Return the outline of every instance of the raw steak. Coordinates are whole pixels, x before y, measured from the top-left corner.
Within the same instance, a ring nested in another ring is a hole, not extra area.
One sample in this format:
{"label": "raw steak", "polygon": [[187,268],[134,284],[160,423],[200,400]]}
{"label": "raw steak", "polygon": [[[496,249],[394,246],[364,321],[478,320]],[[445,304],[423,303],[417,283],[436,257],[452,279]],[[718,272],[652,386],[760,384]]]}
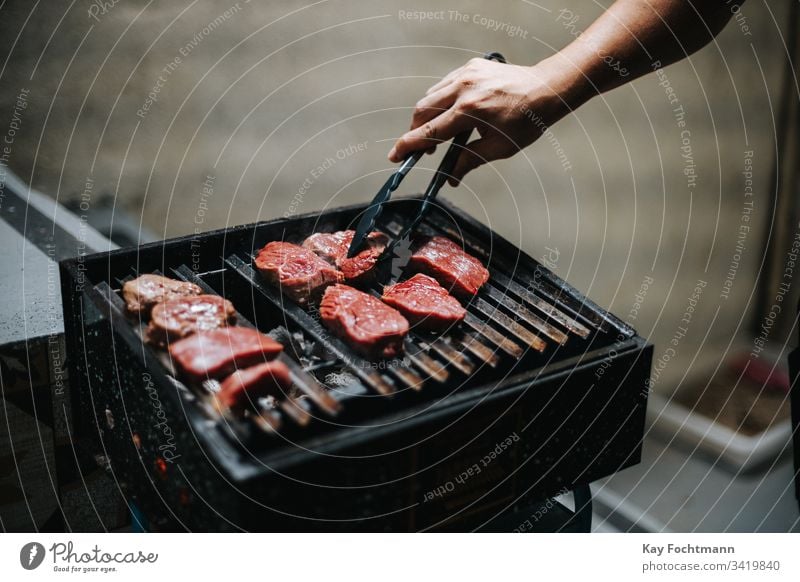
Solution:
{"label": "raw steak", "polygon": [[303,246],[338,268],[343,274],[346,281],[353,281],[358,280],[369,274],[386,247],[388,243],[388,237],[382,233],[376,231],[372,232],[367,236],[364,249],[350,259],[346,256],[355,233],[352,229],[331,233],[315,233],[304,241]]}
{"label": "raw steak", "polygon": [[147,329],[147,339],[150,343],[161,346],[199,331],[206,331],[222,327],[235,321],[235,310],[231,302],[221,297],[214,295],[198,295],[171,299],[158,304],[152,309],[150,322]]}
{"label": "raw steak", "polygon": [[420,241],[410,259],[408,264],[411,271],[424,273],[433,277],[452,294],[463,299],[467,299],[475,295],[478,291],[489,279],[489,272],[476,258],[464,252],[462,248],[454,242],[444,237],[434,236]]}
{"label": "raw steak", "polygon": [[386,287],[383,292],[382,300],[402,313],[412,325],[424,329],[441,331],[462,320],[466,316],[466,311],[457,300],[452,296],[434,279],[424,274],[417,274],[409,279],[400,283]]}
{"label": "raw steak", "polygon": [[342,273],[311,251],[300,246],[284,242],[271,242],[261,249],[255,259],[255,265],[268,282],[277,287],[287,296],[301,305],[316,302],[326,288],[330,285],[344,280]]}
{"label": "raw steak", "polygon": [[178,370],[190,381],[201,382],[209,378],[221,379],[231,374],[238,368],[246,368],[275,358],[282,350],[283,346],[271,338],[253,329],[241,327],[225,327],[210,331],[197,333],[171,344],[169,352]]}
{"label": "raw steak", "polygon": [[159,275],[146,274],[127,282],[123,285],[122,294],[130,313],[148,316],[151,310],[155,305],[164,301],[186,296],[194,296],[202,294],[202,288],[192,283],[170,279]]}
{"label": "raw steak", "polygon": [[325,326],[336,335],[344,340],[357,351],[369,357],[377,357],[390,358],[399,355],[403,349],[403,340],[409,329],[408,321],[396,310],[372,296],[346,285],[338,284],[327,289],[320,305],[320,315]]}
{"label": "raw steak", "polygon": [[260,397],[271,396],[280,397],[287,394],[292,385],[289,368],[282,361],[272,360],[249,368],[238,370],[225,379],[217,396],[221,403],[232,410],[241,410],[253,404]]}

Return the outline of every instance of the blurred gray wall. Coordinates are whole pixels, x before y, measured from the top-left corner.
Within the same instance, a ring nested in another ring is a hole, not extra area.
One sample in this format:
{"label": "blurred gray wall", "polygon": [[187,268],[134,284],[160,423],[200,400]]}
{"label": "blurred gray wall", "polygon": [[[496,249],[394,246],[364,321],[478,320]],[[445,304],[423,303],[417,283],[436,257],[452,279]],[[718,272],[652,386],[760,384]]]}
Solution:
{"label": "blurred gray wall", "polygon": [[[88,205],[107,194],[157,235],[166,237],[368,200],[390,169],[385,157],[393,139],[408,126],[410,109],[428,86],[464,61],[487,50],[501,50],[512,63],[531,64],[569,43],[572,31],[584,29],[610,2],[508,1],[504,2],[408,1],[230,2],[120,0],[116,2],[5,2],[0,10],[0,131],[8,127],[21,90],[27,101],[6,163],[25,180],[62,201],[82,197]],[[662,375],[679,377],[694,360],[726,348],[752,315],[754,283],[763,253],[775,140],[775,126],[784,59],[782,38],[789,1],[750,1],[714,43],[684,62],[592,101],[519,156],[476,171],[456,190],[445,188],[443,194],[539,259],[545,256],[561,276],[655,340],[661,356],[680,327],[687,329]],[[688,324],[681,323],[698,280],[705,285]],[[421,189],[430,174],[420,170],[403,185],[409,192]],[[752,152],[753,197],[745,193],[746,152]],[[422,21],[407,17],[413,10],[444,11],[438,19]],[[753,201],[752,220],[743,223],[745,201]],[[566,171],[555,148],[555,139],[570,163]],[[563,8],[579,18],[565,28]],[[674,108],[682,105],[685,126],[679,127]],[[751,228],[743,240],[737,239],[743,224]],[[679,101],[668,102],[667,83]],[[731,261],[740,263],[730,277]],[[429,169],[438,157],[425,159]]]}

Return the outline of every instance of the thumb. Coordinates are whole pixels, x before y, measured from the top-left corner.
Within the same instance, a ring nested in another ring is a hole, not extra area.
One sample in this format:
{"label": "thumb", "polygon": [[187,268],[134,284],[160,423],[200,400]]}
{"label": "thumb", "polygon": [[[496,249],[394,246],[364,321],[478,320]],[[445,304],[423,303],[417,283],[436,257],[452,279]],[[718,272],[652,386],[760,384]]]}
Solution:
{"label": "thumb", "polygon": [[458,186],[466,174],[480,166],[501,156],[498,151],[499,143],[492,137],[478,138],[467,145],[461,153],[448,181],[451,186]]}

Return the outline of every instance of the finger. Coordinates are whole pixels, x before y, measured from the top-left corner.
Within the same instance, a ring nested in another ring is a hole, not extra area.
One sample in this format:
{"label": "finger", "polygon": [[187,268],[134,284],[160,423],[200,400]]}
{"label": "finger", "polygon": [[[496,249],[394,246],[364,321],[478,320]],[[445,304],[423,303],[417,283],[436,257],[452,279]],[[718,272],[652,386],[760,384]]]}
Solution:
{"label": "finger", "polygon": [[423,97],[417,104],[414,111],[410,128],[411,130],[415,129],[446,111],[454,104],[458,97],[457,85],[451,84],[437,92]]}
{"label": "finger", "polygon": [[486,138],[481,138],[474,140],[468,144],[462,152],[451,174],[448,178],[448,183],[453,187],[458,186],[465,175],[480,166],[490,161],[502,158],[504,154],[501,148],[502,145],[494,136]]}
{"label": "finger", "polygon": [[475,120],[468,116],[457,113],[453,107],[445,112],[419,127],[408,132],[399,138],[389,153],[389,159],[393,162],[399,162],[413,152],[422,149],[427,150],[439,143],[450,139],[463,130],[474,128]]}
{"label": "finger", "polygon": [[463,64],[462,66],[455,69],[446,75],[438,82],[429,88],[426,94],[429,94],[437,91],[442,88],[446,85],[452,83],[455,78],[461,73],[464,68]]}
{"label": "finger", "polygon": [[454,78],[445,77],[441,80],[427,89],[425,95],[429,95],[433,93],[437,92],[450,85],[454,83]]}

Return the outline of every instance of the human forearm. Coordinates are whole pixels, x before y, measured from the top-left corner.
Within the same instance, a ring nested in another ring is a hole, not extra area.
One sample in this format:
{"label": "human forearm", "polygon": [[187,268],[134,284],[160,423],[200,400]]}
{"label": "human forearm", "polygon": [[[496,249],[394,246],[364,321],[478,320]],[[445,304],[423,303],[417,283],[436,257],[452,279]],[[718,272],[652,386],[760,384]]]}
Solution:
{"label": "human forearm", "polygon": [[[622,85],[653,70],[655,63],[666,66],[690,55],[711,41],[732,16],[732,9],[744,1],[709,0],[690,2],[683,0],[618,0],[611,7],[565,48],[551,58],[570,71],[571,82],[565,97],[574,108],[594,96]],[[561,23],[575,30],[576,18],[569,10],[564,10],[557,17]]]}
{"label": "human forearm", "polygon": [[707,44],[725,26],[739,0],[711,0],[690,2],[683,0],[619,0],[582,34],[575,26],[574,15],[560,13],[558,17],[578,38],[556,54],[532,66],[507,65],[474,58],[435,84],[417,104],[409,131],[398,140],[388,157],[397,163],[415,150],[427,149],[466,130],[477,129],[481,137],[470,142],[458,161],[450,180],[454,185],[468,172],[486,162],[508,157],[535,141],[546,129],[596,95],[617,87],[661,66],[677,61]]}

